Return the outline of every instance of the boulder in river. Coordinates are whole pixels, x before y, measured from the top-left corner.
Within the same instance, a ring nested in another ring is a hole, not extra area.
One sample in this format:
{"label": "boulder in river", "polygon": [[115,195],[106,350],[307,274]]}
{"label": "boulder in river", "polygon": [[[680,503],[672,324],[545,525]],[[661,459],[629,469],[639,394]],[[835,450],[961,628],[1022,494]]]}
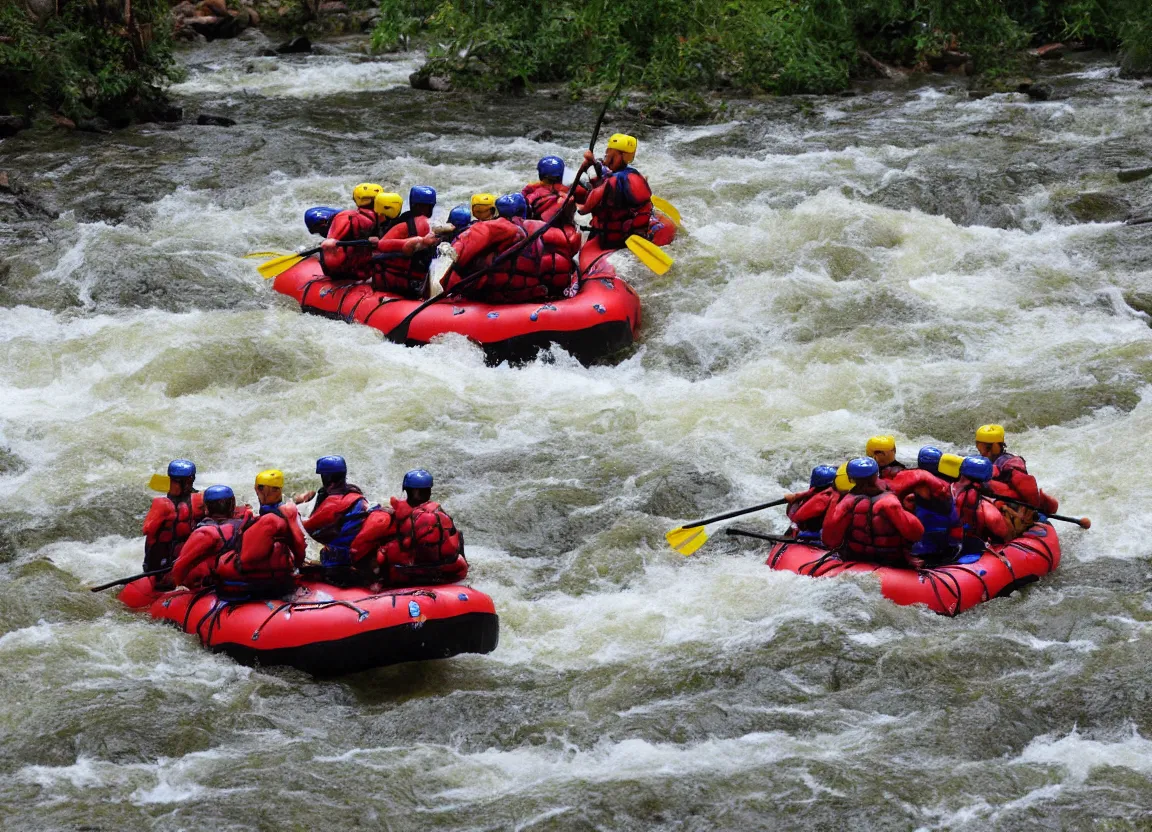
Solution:
{"label": "boulder in river", "polygon": [[1140,180],[1152,175],[1152,167],[1144,167],[1140,168],[1133,168],[1121,170],[1117,173],[1118,180],[1122,183],[1128,183]]}
{"label": "boulder in river", "polygon": [[0,138],[9,137],[25,129],[29,126],[29,122],[25,117],[16,115],[4,115],[0,117]]}
{"label": "boulder in river", "polygon": [[1127,202],[1121,198],[1098,192],[1088,192],[1080,195],[1066,205],[1067,210],[1078,222],[1109,222],[1122,221],[1129,216],[1131,208]]}
{"label": "boulder in river", "polygon": [[235,125],[236,121],[227,117],[217,115],[203,114],[198,115],[196,123],[203,126],[213,126],[230,127]]}
{"label": "boulder in river", "polygon": [[297,54],[308,53],[312,51],[312,43],[308,37],[301,35],[292,38],[276,47],[275,52],[279,54]]}
{"label": "boulder in river", "polygon": [[426,74],[420,71],[412,73],[409,77],[409,81],[412,88],[420,90],[443,92],[450,91],[452,86],[451,79],[447,76]]}
{"label": "boulder in river", "polygon": [[1053,91],[1051,87],[1045,84],[1029,84],[1028,88],[1023,90],[1031,99],[1041,101],[1047,101],[1052,97]]}

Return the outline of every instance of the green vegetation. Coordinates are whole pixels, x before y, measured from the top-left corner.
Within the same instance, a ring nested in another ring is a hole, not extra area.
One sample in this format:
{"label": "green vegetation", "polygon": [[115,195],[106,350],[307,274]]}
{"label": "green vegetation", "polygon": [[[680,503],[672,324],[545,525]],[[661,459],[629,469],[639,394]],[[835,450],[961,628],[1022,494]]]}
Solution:
{"label": "green vegetation", "polygon": [[158,87],[171,73],[171,29],[168,0],[59,0],[25,5],[19,0],[0,2],[0,113],[28,115],[35,106],[43,106],[75,120],[99,116],[120,125],[134,118],[145,117],[164,100]]}
{"label": "green vegetation", "polygon": [[1145,0],[714,0],[381,0],[382,16],[375,33],[376,47],[387,47],[423,31],[430,44],[427,74],[448,74],[460,86],[506,90],[533,81],[566,81],[581,85],[614,77],[616,66],[630,67],[632,84],[660,92],[730,87],[775,93],[826,92],[842,89],[859,66],[861,48],[882,61],[915,67],[949,50],[970,55],[976,71],[993,72],[1015,65],[1023,47],[1066,38],[1121,50],[1126,68],[1134,72],[1152,69],[1152,16]]}

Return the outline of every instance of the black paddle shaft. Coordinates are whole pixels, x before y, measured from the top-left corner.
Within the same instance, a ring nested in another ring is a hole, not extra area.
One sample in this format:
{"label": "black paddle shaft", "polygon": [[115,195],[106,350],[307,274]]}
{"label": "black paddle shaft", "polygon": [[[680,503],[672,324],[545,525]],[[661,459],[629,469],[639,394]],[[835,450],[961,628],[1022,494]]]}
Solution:
{"label": "black paddle shaft", "polygon": [[141,578],[166,574],[171,571],[171,567],[167,567],[159,570],[148,571],[90,588],[90,592],[98,592],[118,586],[125,585]]}
{"label": "black paddle shaft", "polygon": [[779,499],[766,503],[742,509],[686,524],[680,527],[687,529],[706,525],[772,507],[782,505],[788,502],[786,498],[779,498]]}
{"label": "black paddle shaft", "polygon": [[1034,511],[1052,519],[1068,522],[1083,527],[1083,519],[1051,513],[1046,513],[1036,507],[1019,500],[1002,496],[987,490],[981,490],[980,494],[989,499],[1006,503]]}
{"label": "black paddle shaft", "polygon": [[[463,289],[513,257],[537,239],[555,224],[565,213],[570,203],[574,200],[577,190],[575,184],[569,191],[559,209],[543,226],[523,240],[497,257],[487,266],[462,278],[450,292],[446,291],[425,301],[410,313],[395,327],[385,334],[386,339],[395,343],[403,343],[407,341],[412,320],[426,308],[452,295],[456,295]],[[593,151],[609,105],[621,88],[623,76],[622,68],[615,88],[605,101],[600,112],[591,137],[590,148]],[[584,162],[577,172],[574,182],[577,182],[590,165]]]}
{"label": "black paddle shaft", "polygon": [[772,535],[742,529],[734,527],[730,527],[724,530],[726,535],[743,536],[772,542],[785,543],[795,543],[802,542],[806,545],[820,546],[819,542],[815,541],[799,541],[795,538]]}
{"label": "black paddle shaft", "polygon": [[[373,245],[368,239],[363,240],[337,241],[337,247],[368,247]],[[315,247],[298,253],[296,256],[304,257],[313,255],[318,253],[322,250],[322,246]]]}

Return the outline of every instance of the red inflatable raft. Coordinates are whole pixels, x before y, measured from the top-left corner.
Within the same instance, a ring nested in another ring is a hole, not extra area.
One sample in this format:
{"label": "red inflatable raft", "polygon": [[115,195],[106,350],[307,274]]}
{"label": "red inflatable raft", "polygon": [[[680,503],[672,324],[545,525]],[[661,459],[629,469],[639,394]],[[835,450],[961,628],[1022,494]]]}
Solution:
{"label": "red inflatable raft", "polygon": [[124,587],[119,599],[132,609],[148,609],[153,618],[170,622],[186,632],[197,634],[205,648],[221,652],[246,665],[289,665],[318,676],[332,676],[403,662],[445,658],[462,653],[487,653],[497,648],[499,625],[492,598],[470,587],[458,584],[391,589],[374,593],[362,588],[343,588],[302,578],[290,600],[228,601],[218,599],[213,590],[154,592],[151,578],[142,578]]}
{"label": "red inflatable raft", "polygon": [[[493,305],[461,299],[446,300],[430,306],[412,320],[406,344],[413,346],[427,344],[433,337],[447,333],[459,333],[482,345],[491,361],[530,359],[541,349],[555,343],[586,364],[627,347],[634,341],[640,326],[640,299],[604,258],[574,297],[536,303]],[[360,323],[387,334],[421,303],[389,293],[373,291],[368,283],[326,278],[316,257],[310,257],[280,274],[273,283],[274,290],[298,300],[304,312]]]}
{"label": "red inflatable raft", "polygon": [[771,568],[816,577],[822,577],[847,573],[878,573],[883,596],[901,605],[924,604],[937,613],[952,616],[992,598],[1006,596],[1020,587],[1037,581],[1058,567],[1061,553],[1058,538],[1051,524],[1037,523],[1020,537],[1004,545],[991,546],[978,557],[968,556],[961,562],[917,570],[842,560],[839,556],[820,547],[791,542],[774,544],[766,562]]}

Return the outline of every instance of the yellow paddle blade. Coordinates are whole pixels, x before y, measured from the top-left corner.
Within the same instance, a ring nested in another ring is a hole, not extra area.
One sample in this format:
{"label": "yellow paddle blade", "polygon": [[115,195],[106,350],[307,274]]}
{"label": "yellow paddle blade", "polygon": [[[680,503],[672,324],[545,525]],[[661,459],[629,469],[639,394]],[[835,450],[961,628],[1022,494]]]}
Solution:
{"label": "yellow paddle blade", "polygon": [[250,252],[243,255],[244,259],[261,258],[269,258],[282,256],[286,253],[279,251],[257,251],[255,252]]}
{"label": "yellow paddle blade", "polygon": [[298,254],[286,254],[267,261],[261,264],[256,268],[264,279],[272,279],[302,261],[305,257]]}
{"label": "yellow paddle blade", "polygon": [[666,533],[666,540],[673,549],[686,556],[690,556],[708,540],[708,536],[703,526],[686,529],[680,526]]}
{"label": "yellow paddle blade", "polygon": [[678,228],[682,226],[682,222],[681,217],[677,209],[668,201],[656,196],[651,196],[651,202],[655,208],[666,215]]}
{"label": "yellow paddle blade", "polygon": [[170,490],[170,479],[167,475],[153,474],[150,479],[148,485],[149,489],[159,492],[166,493]]}
{"label": "yellow paddle blade", "polygon": [[640,261],[658,275],[664,275],[675,261],[652,242],[633,234],[626,241],[627,246],[637,257]]}

